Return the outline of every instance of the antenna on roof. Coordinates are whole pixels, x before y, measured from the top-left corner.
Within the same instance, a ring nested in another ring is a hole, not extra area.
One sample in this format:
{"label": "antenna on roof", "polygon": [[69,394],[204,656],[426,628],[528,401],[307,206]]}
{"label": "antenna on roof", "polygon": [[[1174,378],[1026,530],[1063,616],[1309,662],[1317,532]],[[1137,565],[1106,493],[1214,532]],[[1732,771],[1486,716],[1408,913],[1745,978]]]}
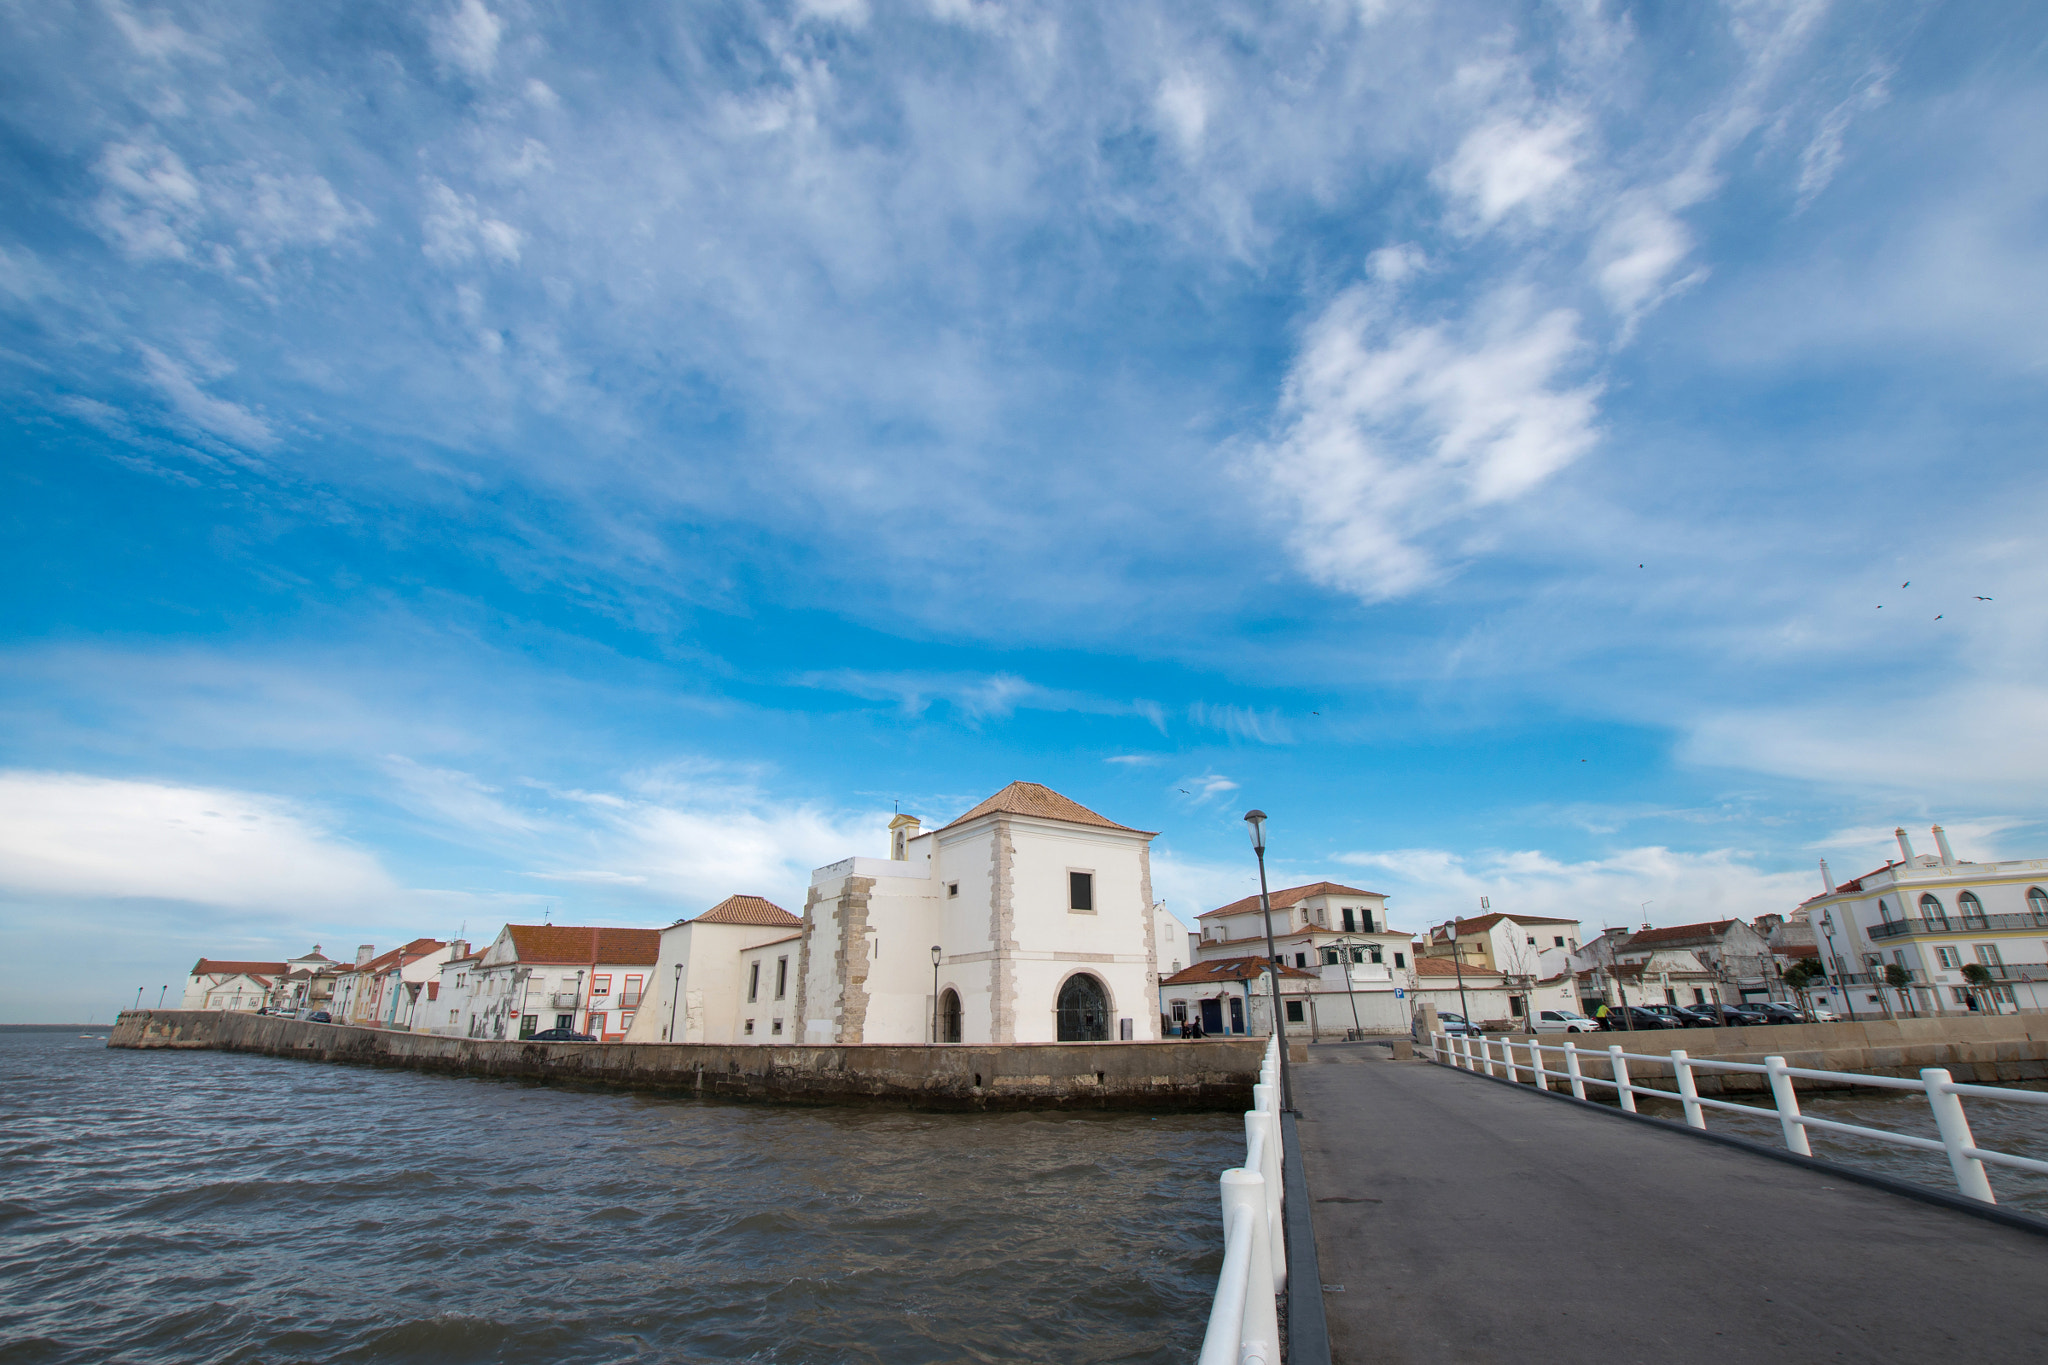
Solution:
{"label": "antenna on roof", "polygon": [[544,909],[544,924],[546,924],[551,913],[551,904]]}

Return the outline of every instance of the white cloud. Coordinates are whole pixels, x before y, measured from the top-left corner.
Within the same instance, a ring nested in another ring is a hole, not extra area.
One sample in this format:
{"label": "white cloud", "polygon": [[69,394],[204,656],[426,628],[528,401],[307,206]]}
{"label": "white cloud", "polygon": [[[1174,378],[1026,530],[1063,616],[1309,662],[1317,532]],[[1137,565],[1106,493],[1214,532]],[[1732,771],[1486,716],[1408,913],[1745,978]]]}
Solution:
{"label": "white cloud", "polygon": [[1361,284],[1345,291],[1312,323],[1285,385],[1281,435],[1258,456],[1285,501],[1292,550],[1311,577],[1369,600],[1400,595],[1426,584],[1438,571],[1430,543],[1435,532],[1481,508],[1519,497],[1593,446],[1599,384],[1568,379],[1584,348],[1575,313],[1562,309],[1539,312],[1519,290],[1486,301],[1482,322],[1461,332],[1444,323],[1416,323],[1401,315],[1389,290]]}
{"label": "white cloud", "polygon": [[1160,84],[1155,99],[1155,107],[1161,121],[1177,142],[1183,154],[1191,157],[1200,153],[1209,114],[1206,91],[1199,80],[1184,71],[1167,76]]}
{"label": "white cloud", "polygon": [[1580,140],[1587,129],[1582,116],[1562,111],[1552,111],[1530,123],[1516,117],[1499,117],[1480,126],[1466,136],[1451,159],[1433,173],[1432,180],[1460,203],[1459,224],[1467,230],[1488,230],[1514,212],[1539,225],[1547,223],[1572,198],[1579,185]]}
{"label": "white cloud", "polygon": [[263,451],[273,448],[278,440],[267,422],[244,406],[215,396],[203,390],[188,368],[147,344],[140,346],[148,382],[166,398],[185,425],[245,449]]}
{"label": "white cloud", "polygon": [[798,0],[798,8],[806,17],[856,28],[866,25],[870,16],[869,0]]}
{"label": "white cloud", "polygon": [[337,839],[310,816],[281,800],[246,792],[48,772],[0,771],[0,884],[14,897],[170,900],[243,911],[340,912],[390,898],[399,890],[374,857]]}
{"label": "white cloud", "polygon": [[1831,182],[1843,159],[1845,138],[1849,124],[1857,114],[1882,106],[1889,99],[1888,68],[1874,72],[1860,89],[1829,111],[1801,156],[1798,183],[1798,207],[1803,211]]}
{"label": "white cloud", "polygon": [[1279,713],[1234,705],[1196,702],[1188,706],[1187,715],[1191,724],[1220,731],[1238,740],[1269,745],[1284,745],[1294,743],[1293,729]]}
{"label": "white cloud", "polygon": [[1539,851],[1491,851],[1469,855],[1428,848],[1340,853],[1334,861],[1380,873],[1394,923],[1415,934],[1454,915],[1477,915],[1481,895],[1490,898],[1492,911],[1578,919],[1589,938],[1607,926],[1668,925],[1787,912],[1818,891],[1817,873],[1763,870],[1738,851],[1727,849],[1693,852],[1648,846],[1618,850],[1604,857],[1565,863]]}
{"label": "white cloud", "polygon": [[504,23],[478,0],[461,0],[453,9],[436,18],[430,25],[433,51],[442,61],[477,78],[489,77],[496,65]]}
{"label": "white cloud", "polygon": [[160,144],[117,142],[108,144],[95,168],[105,187],[93,205],[93,217],[104,236],[132,259],[184,259],[190,254],[186,237],[194,231],[203,214],[203,195],[198,181],[175,152]]}
{"label": "white cloud", "polygon": [[475,258],[480,250],[485,257],[502,263],[515,264],[520,260],[523,233],[505,222],[480,214],[473,196],[459,193],[439,181],[430,181],[426,188],[426,208],[422,218],[422,253],[441,265],[456,265]]}
{"label": "white cloud", "polygon": [[899,673],[852,670],[837,670],[803,674],[794,680],[798,685],[876,700],[894,701],[906,715],[922,715],[941,700],[969,720],[1006,717],[1019,710],[1136,716],[1164,731],[1163,711],[1157,704],[1143,699],[1120,701],[1041,685],[1011,674],[975,674]]}
{"label": "white cloud", "polygon": [[1176,793],[1189,795],[1194,802],[1203,803],[1240,789],[1240,784],[1226,776],[1209,771],[1200,775],[1181,778],[1175,789]]}

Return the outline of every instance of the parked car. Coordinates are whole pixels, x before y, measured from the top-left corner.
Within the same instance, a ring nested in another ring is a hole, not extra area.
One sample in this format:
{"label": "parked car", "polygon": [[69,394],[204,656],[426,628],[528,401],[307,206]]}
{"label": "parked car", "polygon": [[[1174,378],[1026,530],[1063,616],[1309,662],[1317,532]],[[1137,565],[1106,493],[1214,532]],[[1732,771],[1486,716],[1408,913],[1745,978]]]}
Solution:
{"label": "parked car", "polygon": [[1771,1001],[1769,1002],[1748,1002],[1748,1008],[1764,1014],[1768,1022],[1776,1024],[1796,1024],[1805,1022],[1805,1017],[1797,1008],[1785,1002]]}
{"label": "parked car", "polygon": [[1644,1007],[1630,1005],[1627,1009],[1628,1021],[1624,1023],[1623,1016],[1624,1012],[1621,1007],[1610,1007],[1602,1021],[1607,1031],[1623,1031],[1630,1028],[1637,1030],[1650,1030],[1671,1028],[1681,1026],[1672,1019]]}
{"label": "parked car", "polygon": [[1814,1022],[1838,1022],[1840,1017],[1832,1011],[1823,1007],[1815,1006],[1808,1009],[1807,1014]]}
{"label": "parked car", "polygon": [[1721,1026],[1723,1022],[1719,1007],[1714,1004],[1697,1004],[1677,1007],[1677,1012],[1687,1027],[1714,1027]]}
{"label": "parked car", "polygon": [[1651,1004],[1640,1007],[1646,1011],[1664,1019],[1668,1027],[1687,1027],[1690,1022],[1686,1015],[1681,1014],[1676,1006],[1671,1004]]}
{"label": "parked car", "polygon": [[304,1016],[308,1022],[333,1023],[332,1015],[326,1010],[315,1010]]}
{"label": "parked car", "polygon": [[594,1042],[598,1040],[592,1035],[567,1028],[557,1027],[539,1031],[531,1036],[531,1041]]}
{"label": "parked car", "polygon": [[1441,1030],[1448,1035],[1456,1036],[1460,1035],[1474,1037],[1481,1036],[1482,1031],[1456,1012],[1439,1011],[1437,1016]]}
{"label": "parked car", "polygon": [[1599,1026],[1593,1020],[1573,1010],[1567,1009],[1540,1010],[1536,1018],[1535,1033],[1574,1033],[1598,1031]]}

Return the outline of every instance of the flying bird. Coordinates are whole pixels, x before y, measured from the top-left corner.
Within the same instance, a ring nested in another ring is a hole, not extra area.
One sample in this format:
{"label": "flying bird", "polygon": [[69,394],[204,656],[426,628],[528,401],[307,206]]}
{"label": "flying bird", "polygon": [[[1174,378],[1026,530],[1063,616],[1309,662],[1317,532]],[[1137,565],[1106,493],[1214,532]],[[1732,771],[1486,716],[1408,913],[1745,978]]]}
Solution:
{"label": "flying bird", "polygon": [[1904,588],[1910,587],[1910,579],[1900,585]]}
{"label": "flying bird", "polygon": [[1184,794],[1191,794],[1188,789],[1178,789]]}
{"label": "flying bird", "polygon": [[1937,620],[1943,619],[1943,614],[1939,614],[1933,619]]}
{"label": "flying bird", "polygon": [[1990,597],[1977,595],[1974,600],[1987,601],[1995,600]]}

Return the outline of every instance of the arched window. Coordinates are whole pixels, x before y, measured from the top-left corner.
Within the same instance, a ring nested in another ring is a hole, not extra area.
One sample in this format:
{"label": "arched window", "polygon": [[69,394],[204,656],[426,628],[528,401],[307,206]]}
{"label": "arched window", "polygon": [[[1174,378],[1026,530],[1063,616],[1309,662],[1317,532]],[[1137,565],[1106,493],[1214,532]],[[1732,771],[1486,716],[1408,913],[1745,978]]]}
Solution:
{"label": "arched window", "polygon": [[1983,927],[1986,923],[1985,912],[1979,899],[1971,891],[1965,891],[1959,894],[1958,903],[1959,911],[1967,926]]}
{"label": "arched window", "polygon": [[2037,886],[2029,889],[2026,898],[2029,910],[2036,924],[2048,924],[2048,892]]}
{"label": "arched window", "polygon": [[1101,983],[1091,975],[1077,974],[1062,985],[1057,1002],[1057,1040],[1062,1042],[1107,1041],[1109,1037],[1107,993]]}
{"label": "arched window", "polygon": [[1922,917],[1926,920],[1945,927],[1947,918],[1944,905],[1937,897],[1930,893],[1920,897],[1919,906]]}
{"label": "arched window", "polygon": [[1878,905],[1882,922],[1888,924],[1892,922],[1892,910],[1887,901],[1881,898]]}
{"label": "arched window", "polygon": [[939,998],[939,1041],[949,1043],[962,1042],[962,1009],[959,995],[951,988],[947,988]]}

